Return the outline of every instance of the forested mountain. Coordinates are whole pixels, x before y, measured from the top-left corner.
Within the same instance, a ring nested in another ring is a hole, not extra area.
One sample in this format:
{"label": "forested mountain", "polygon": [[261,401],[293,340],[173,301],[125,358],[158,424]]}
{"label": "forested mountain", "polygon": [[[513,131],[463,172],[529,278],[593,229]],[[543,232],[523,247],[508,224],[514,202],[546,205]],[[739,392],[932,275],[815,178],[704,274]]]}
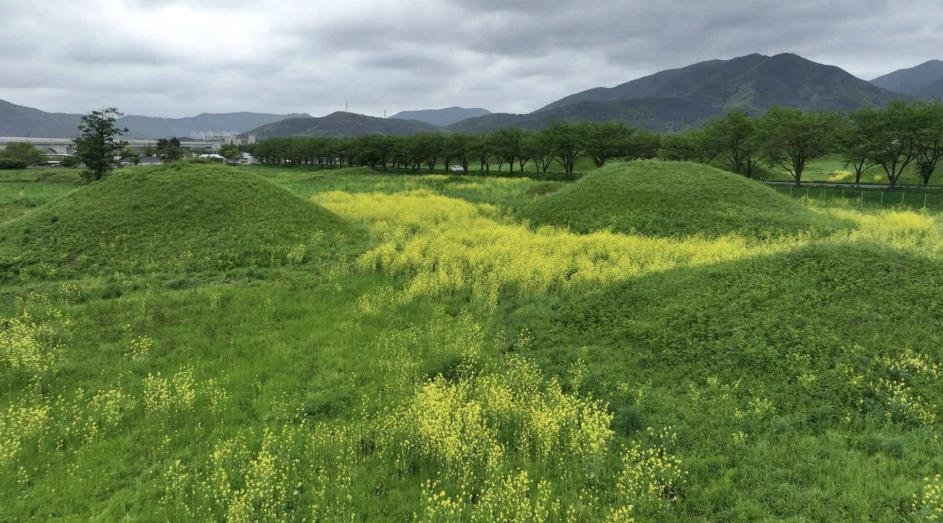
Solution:
{"label": "forested mountain", "polygon": [[0,136],[37,137],[70,137],[77,134],[77,126],[80,120],[80,115],[57,113],[48,113],[37,109],[16,105],[0,99]]}
{"label": "forested mountain", "polygon": [[[167,137],[188,137],[192,134],[211,131],[219,133],[242,133],[263,125],[292,117],[307,116],[298,114],[286,115],[241,112],[237,113],[203,114],[194,117],[180,118],[165,118],[129,115],[122,117],[119,121],[119,126],[129,128],[126,137],[132,138],[153,139]],[[0,136],[38,137],[49,138],[68,138],[76,135],[81,114],[50,113],[0,100]]]}
{"label": "forested mountain", "polygon": [[849,110],[868,105],[880,105],[901,96],[856,77],[837,67],[816,63],[794,54],[782,54],[771,56],[754,54],[727,60],[714,60],[695,64],[687,67],[659,72],[612,88],[598,88],[571,95],[550,104],[539,111],[545,111],[585,101],[603,102],[623,99],[683,98],[700,102],[722,110],[735,106],[758,112],[777,106],[787,106],[807,110]]}
{"label": "forested mountain", "polygon": [[333,136],[350,137],[368,134],[382,134],[400,136],[439,129],[437,127],[423,122],[390,118],[380,118],[346,112],[336,112],[323,117],[291,118],[263,126],[251,131],[259,139],[278,137],[301,136]]}
{"label": "forested mountain", "polygon": [[155,138],[176,136],[181,137],[191,136],[191,134],[210,131],[228,133],[243,133],[264,125],[290,118],[311,117],[306,114],[288,114],[282,115],[261,113],[240,112],[236,113],[209,114],[205,113],[196,116],[176,119],[129,115],[120,119],[119,123],[129,129],[129,136],[143,138]]}
{"label": "forested mountain", "polygon": [[542,129],[554,121],[592,121],[597,122],[620,121],[651,130],[663,131],[678,130],[693,126],[711,117],[721,114],[720,110],[701,101],[683,98],[652,98],[639,100],[583,101],[524,115],[502,114],[494,114],[462,121],[447,127],[451,132],[488,133],[503,127],[516,126],[526,129]]}
{"label": "forested mountain", "polygon": [[398,113],[392,116],[392,118],[407,120],[414,120],[423,122],[437,126],[444,127],[466,119],[479,117],[491,114],[488,110],[481,108],[448,107],[448,108],[426,110],[404,111]]}
{"label": "forested mountain", "polygon": [[937,60],[932,60],[914,67],[896,71],[872,80],[872,84],[890,90],[925,99],[938,99],[943,98],[943,61]]}

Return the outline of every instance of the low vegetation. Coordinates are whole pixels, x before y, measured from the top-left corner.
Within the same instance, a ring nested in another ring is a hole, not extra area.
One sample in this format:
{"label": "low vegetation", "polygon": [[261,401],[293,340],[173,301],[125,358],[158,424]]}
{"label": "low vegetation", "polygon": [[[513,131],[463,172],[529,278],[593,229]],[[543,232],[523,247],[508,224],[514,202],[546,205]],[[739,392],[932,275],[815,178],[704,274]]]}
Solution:
{"label": "low vegetation", "polygon": [[[932,210],[868,210],[842,200],[791,200],[743,178],[692,163],[634,162],[609,165],[577,182],[545,182],[523,178],[383,174],[366,168],[311,170],[190,165],[124,169],[86,186],[63,170],[38,183],[24,170],[0,192],[0,250],[5,284],[0,296],[0,520],[42,519],[504,521],[745,521],[782,519],[888,521],[932,519],[941,515],[943,332],[933,319],[943,313],[943,221]],[[548,226],[521,216],[539,212],[555,221]],[[568,199],[584,213],[564,211]]]}

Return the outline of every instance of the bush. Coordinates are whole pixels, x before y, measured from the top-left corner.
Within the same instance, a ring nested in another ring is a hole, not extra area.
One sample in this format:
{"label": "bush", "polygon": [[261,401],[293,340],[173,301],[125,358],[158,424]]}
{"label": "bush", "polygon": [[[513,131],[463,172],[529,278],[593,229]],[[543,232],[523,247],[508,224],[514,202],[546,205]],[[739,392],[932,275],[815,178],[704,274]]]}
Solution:
{"label": "bush", "polygon": [[7,169],[5,170],[24,169],[28,167],[28,163],[22,160],[7,158],[0,158],[0,170]]}

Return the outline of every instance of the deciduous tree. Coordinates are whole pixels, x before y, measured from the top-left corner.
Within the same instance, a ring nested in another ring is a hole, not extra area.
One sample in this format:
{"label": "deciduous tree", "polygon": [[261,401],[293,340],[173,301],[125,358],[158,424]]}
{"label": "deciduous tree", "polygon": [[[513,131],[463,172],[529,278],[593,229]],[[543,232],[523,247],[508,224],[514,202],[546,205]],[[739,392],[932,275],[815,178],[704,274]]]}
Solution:
{"label": "deciduous tree", "polygon": [[900,177],[908,166],[912,164],[918,153],[921,123],[919,104],[895,101],[882,108],[864,108],[856,112],[853,117],[858,124],[858,140],[869,161],[879,166],[884,170],[891,189],[895,188]]}
{"label": "deciduous tree", "polygon": [[831,114],[806,112],[793,108],[774,108],[756,122],[758,151],[769,165],[781,167],[792,176],[796,186],[800,186],[803,173],[809,161],[820,157],[829,152],[834,132],[838,129],[837,118]]}
{"label": "deciduous tree", "polygon": [[79,125],[80,135],[74,139],[75,149],[75,156],[83,162],[86,167],[84,175],[88,181],[99,180],[119,163],[121,150],[128,144],[117,139],[128,130],[117,127],[117,119],[123,115],[115,108],[107,108],[99,111],[94,111],[82,117]]}
{"label": "deciduous tree", "polygon": [[706,146],[729,165],[732,171],[739,173],[751,179],[756,164],[757,152],[756,129],[755,123],[746,111],[737,109],[732,111],[721,117],[708,121],[702,128]]}

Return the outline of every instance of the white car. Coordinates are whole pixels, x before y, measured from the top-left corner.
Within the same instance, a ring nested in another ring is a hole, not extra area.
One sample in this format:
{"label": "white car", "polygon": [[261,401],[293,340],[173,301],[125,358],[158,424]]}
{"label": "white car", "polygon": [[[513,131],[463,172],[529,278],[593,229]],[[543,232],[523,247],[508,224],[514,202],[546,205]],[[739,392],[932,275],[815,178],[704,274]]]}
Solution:
{"label": "white car", "polygon": [[465,168],[461,165],[451,165],[449,169],[451,171],[449,172],[458,173],[463,173],[465,172]]}

